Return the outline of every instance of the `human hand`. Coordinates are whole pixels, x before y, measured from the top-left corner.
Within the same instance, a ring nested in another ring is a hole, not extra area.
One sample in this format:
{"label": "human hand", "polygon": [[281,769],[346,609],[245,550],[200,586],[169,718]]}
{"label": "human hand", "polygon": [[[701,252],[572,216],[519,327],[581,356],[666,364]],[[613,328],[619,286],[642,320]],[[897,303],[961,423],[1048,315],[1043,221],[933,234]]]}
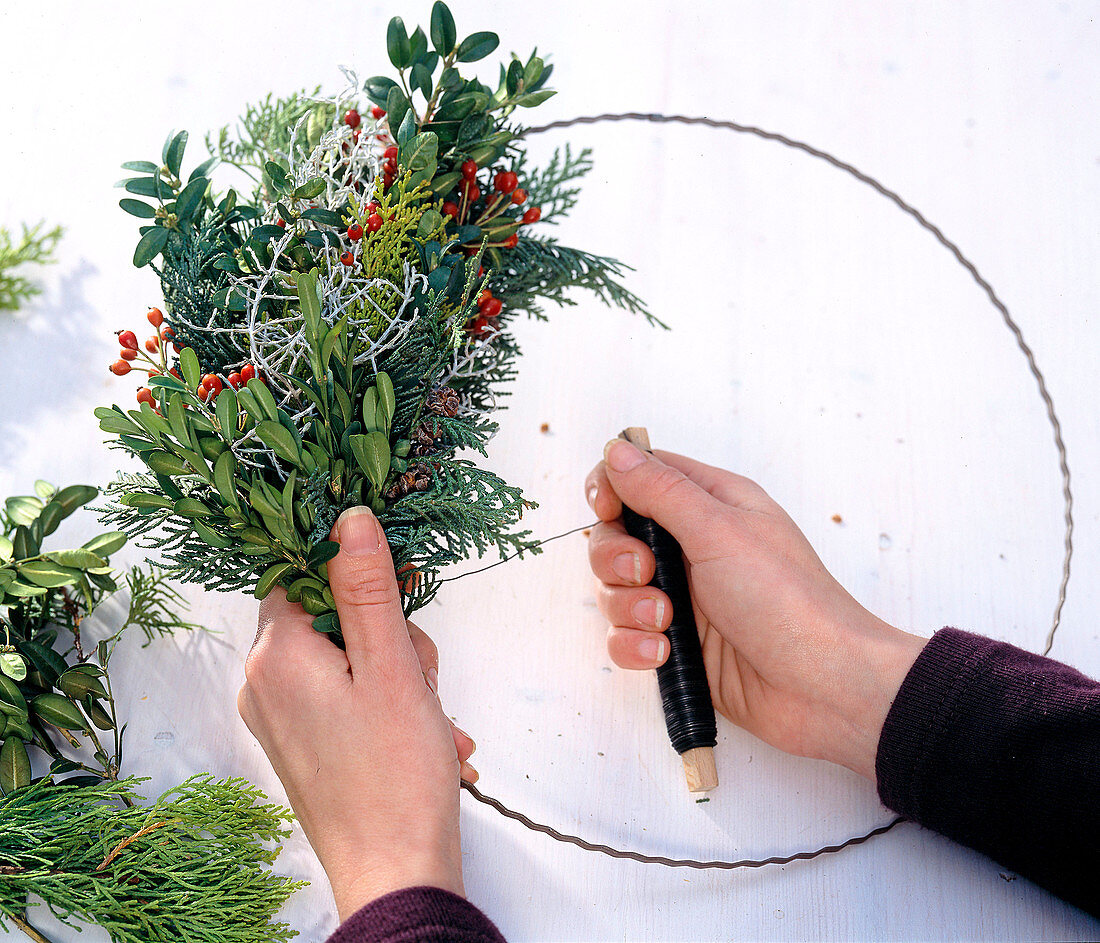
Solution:
{"label": "human hand", "polygon": [[369,509],[353,508],[341,515],[331,535],[342,547],[327,567],[347,651],[343,651],[312,628],[312,618],[277,589],[261,603],[258,636],[245,662],[245,680],[237,701],[240,714],[265,751],[284,786],[291,805],[330,880],[341,921],[380,895],[405,887],[431,884],[463,895],[459,825],[459,779],[476,781],[477,775],[467,762],[475,747],[472,740],[448,721],[437,697],[438,651],[426,634],[404,619],[391,555],[381,526]]}
{"label": "human hand", "polygon": [[620,438],[605,446],[605,457],[586,478],[586,497],[601,521],[592,531],[589,546],[590,565],[599,582],[598,606],[610,624],[607,641],[610,657],[623,668],[653,669],[667,660],[670,645],[662,634],[672,619],[669,600],[662,592],[646,585],[654,575],[654,558],[646,544],[627,535],[621,520],[622,503],[659,523],[676,538],[682,549],[713,702],[721,714],[780,750],[839,763],[874,781],[878,740],[885,717],[901,683],[926,640],[894,628],[867,611],[831,576],[794,522],[758,485],[746,478],[669,452],[646,453]]}

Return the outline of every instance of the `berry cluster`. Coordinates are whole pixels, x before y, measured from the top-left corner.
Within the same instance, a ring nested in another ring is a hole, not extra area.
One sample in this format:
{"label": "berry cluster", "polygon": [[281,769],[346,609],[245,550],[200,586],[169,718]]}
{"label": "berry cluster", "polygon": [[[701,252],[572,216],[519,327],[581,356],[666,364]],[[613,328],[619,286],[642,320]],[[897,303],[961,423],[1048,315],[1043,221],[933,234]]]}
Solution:
{"label": "berry cluster", "polygon": [[[159,308],[152,307],[147,314],[147,319],[159,331],[144,341],[144,352],[140,346],[135,332],[128,330],[117,332],[120,348],[120,359],[110,365],[109,370],[117,376],[124,376],[134,370],[151,376],[170,375],[182,381],[179,371],[169,364],[167,350],[169,344],[177,355],[182,348],[174,341],[174,330],[164,323],[164,314]],[[266,382],[254,365],[248,362],[238,371],[231,372],[225,381],[213,373],[204,375],[195,393],[202,402],[213,401],[226,385],[238,390],[254,377]],[[147,403],[156,410],[157,405],[150,387],[146,386],[138,390],[136,399],[139,404]]]}

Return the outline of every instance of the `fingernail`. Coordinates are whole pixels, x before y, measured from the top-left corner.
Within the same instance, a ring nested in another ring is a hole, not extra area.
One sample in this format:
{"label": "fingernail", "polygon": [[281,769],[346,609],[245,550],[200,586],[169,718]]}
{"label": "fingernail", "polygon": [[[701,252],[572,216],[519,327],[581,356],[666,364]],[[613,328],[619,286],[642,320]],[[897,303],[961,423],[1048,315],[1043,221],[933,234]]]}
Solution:
{"label": "fingernail", "polygon": [[466,737],[471,743],[471,753],[476,751],[476,744],[471,736],[463,730],[455,725],[455,730],[459,733]]}
{"label": "fingernail", "polygon": [[432,693],[438,695],[438,670],[434,667],[430,667],[425,673],[425,681]]}
{"label": "fingernail", "polygon": [[337,538],[343,551],[354,556],[370,554],[376,552],[381,545],[382,531],[377,518],[368,508],[360,506],[347,509],[342,513],[337,523]]}
{"label": "fingernail", "polygon": [[635,584],[641,584],[641,564],[640,557],[635,553],[623,553],[614,558],[612,565],[614,572],[622,578]]}
{"label": "fingernail", "polygon": [[643,660],[651,662],[656,664],[662,661],[665,655],[668,643],[667,639],[663,636],[644,639],[639,645],[639,653]]}
{"label": "fingernail", "polygon": [[640,624],[660,628],[665,608],[664,600],[658,600],[652,597],[646,597],[635,603],[632,607],[632,613],[634,617]]}
{"label": "fingernail", "polygon": [[627,472],[641,464],[645,459],[645,455],[632,444],[623,439],[614,439],[607,443],[604,454],[607,464],[614,470],[618,472]]}
{"label": "fingernail", "polygon": [[595,511],[595,506],[598,495],[598,485],[592,484],[587,491],[587,500],[591,508]]}

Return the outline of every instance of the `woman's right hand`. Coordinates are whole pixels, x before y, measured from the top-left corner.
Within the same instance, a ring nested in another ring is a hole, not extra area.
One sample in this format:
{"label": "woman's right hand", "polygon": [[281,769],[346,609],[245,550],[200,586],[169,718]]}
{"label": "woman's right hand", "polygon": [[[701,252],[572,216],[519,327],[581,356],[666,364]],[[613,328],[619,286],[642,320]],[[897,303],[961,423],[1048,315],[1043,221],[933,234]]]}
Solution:
{"label": "woman's right hand", "polygon": [[878,738],[891,702],[926,640],[892,627],[866,610],[831,576],[794,522],[758,485],[743,477],[669,452],[645,453],[621,438],[608,443],[604,458],[586,478],[586,497],[601,521],[592,531],[589,549],[591,567],[600,583],[598,604],[609,623],[608,648],[611,658],[623,668],[653,669],[667,660],[669,645],[662,633],[670,624],[670,601],[661,591],[647,585],[654,573],[654,559],[646,544],[627,535],[621,520],[622,504],[656,521],[676,538],[682,548],[713,701],[717,711],[768,743],[790,753],[834,761],[874,780]]}

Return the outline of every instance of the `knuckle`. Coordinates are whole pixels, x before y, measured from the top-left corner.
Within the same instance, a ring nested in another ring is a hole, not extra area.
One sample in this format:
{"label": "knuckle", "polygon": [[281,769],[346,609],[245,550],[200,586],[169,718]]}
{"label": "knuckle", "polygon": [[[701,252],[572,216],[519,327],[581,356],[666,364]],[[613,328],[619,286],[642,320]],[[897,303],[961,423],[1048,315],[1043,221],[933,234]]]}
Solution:
{"label": "knuckle", "polygon": [[344,601],[352,605],[361,605],[368,606],[392,602],[397,596],[396,580],[393,572],[374,566],[364,566],[342,571],[334,582],[336,591],[344,596]]}
{"label": "knuckle", "polygon": [[691,484],[683,474],[676,470],[667,466],[656,470],[647,490],[658,500],[669,501],[680,501],[691,489]]}

